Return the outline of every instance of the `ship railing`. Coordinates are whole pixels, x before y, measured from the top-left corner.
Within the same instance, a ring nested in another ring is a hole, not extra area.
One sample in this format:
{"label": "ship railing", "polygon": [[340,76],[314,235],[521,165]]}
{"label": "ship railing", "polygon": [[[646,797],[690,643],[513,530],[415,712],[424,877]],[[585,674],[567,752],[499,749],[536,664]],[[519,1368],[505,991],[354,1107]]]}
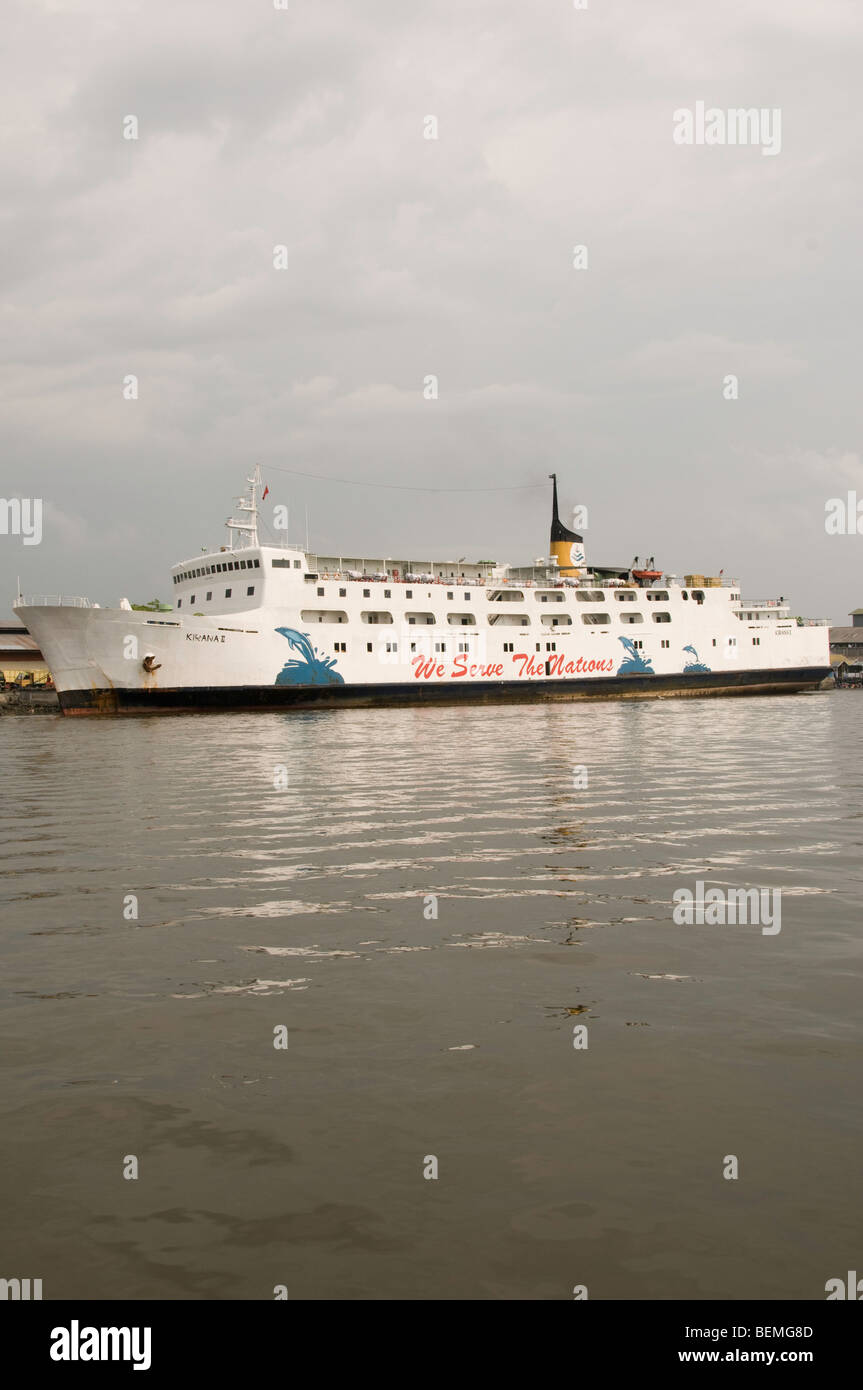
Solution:
{"label": "ship railing", "polygon": [[831,627],[830,619],[825,618],[799,618],[797,620],[797,626],[822,626]]}
{"label": "ship railing", "polygon": [[752,600],[747,598],[735,601],[736,605],[743,609],[779,608],[784,609],[788,609],[789,605],[785,600],[771,599],[758,599]]}
{"label": "ship railing", "polygon": [[65,607],[90,608],[95,605],[86,597],[57,594],[35,594],[33,595],[19,595],[13,603],[13,608],[26,607]]}

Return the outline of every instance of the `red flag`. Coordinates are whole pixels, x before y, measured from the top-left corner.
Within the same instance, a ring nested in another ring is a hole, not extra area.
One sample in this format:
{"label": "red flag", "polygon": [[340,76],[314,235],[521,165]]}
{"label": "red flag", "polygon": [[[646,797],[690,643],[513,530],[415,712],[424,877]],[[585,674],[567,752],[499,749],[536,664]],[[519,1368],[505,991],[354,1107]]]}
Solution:
{"label": "red flag", "polygon": [[262,496],[262,501],[266,498],[269,492],[269,488],[266,484]]}

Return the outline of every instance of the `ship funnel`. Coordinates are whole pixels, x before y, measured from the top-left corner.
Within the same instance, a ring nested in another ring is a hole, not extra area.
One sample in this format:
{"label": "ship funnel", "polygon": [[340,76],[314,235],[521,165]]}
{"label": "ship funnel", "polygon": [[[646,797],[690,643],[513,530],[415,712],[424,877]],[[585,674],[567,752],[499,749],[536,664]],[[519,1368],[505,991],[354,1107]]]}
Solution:
{"label": "ship funnel", "polygon": [[550,536],[550,555],[556,559],[559,573],[565,576],[574,577],[585,567],[585,554],[582,536],[566,528],[560,520],[558,506],[557,479],[554,473],[549,475],[553,482],[553,511]]}

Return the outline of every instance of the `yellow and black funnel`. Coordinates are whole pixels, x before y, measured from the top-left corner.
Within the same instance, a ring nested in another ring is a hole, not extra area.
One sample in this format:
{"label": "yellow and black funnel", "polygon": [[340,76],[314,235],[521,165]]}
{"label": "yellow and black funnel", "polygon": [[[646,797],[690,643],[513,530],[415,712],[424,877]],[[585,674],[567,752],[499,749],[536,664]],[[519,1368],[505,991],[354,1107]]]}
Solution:
{"label": "yellow and black funnel", "polygon": [[585,556],[582,536],[566,528],[560,521],[558,509],[557,478],[555,473],[549,475],[553,482],[553,513],[551,525],[549,555],[556,558],[559,574],[566,576],[575,576],[585,565]]}

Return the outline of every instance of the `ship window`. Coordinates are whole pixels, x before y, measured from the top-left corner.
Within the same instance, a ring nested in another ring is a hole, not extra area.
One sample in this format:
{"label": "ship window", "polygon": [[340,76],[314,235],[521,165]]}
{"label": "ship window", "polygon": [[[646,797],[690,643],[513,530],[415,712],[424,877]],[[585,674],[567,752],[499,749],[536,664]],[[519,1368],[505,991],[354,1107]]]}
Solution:
{"label": "ship window", "polygon": [[194,604],[195,600],[195,595],[191,595],[190,599],[190,603]]}
{"label": "ship window", "polygon": [[559,616],[543,615],[541,620],[544,627],[557,627],[561,625],[568,626],[573,622],[571,618],[567,613]]}
{"label": "ship window", "polygon": [[447,594],[447,598],[448,600],[452,600],[454,596],[453,592],[448,590]]}
{"label": "ship window", "polygon": [[363,611],[361,614],[361,620],[366,623],[371,624],[392,624],[393,620],[391,613],[382,611]]}
{"label": "ship window", "polygon": [[634,591],[630,589],[620,589],[615,592],[615,599],[619,602],[634,602],[636,599],[636,595]]}
{"label": "ship window", "polygon": [[341,597],[345,597],[347,592],[345,588],[340,588],[339,591],[339,596]]}
{"label": "ship window", "polygon": [[391,590],[385,588],[384,593],[384,597],[391,597]]}
{"label": "ship window", "polygon": [[363,592],[363,596],[368,598],[369,596],[370,598],[370,589],[364,589]]}
{"label": "ship window", "polygon": [[611,622],[609,613],[596,612],[591,613],[582,613],[582,622],[586,625],[606,625]]}
{"label": "ship window", "polygon": [[341,623],[347,621],[347,613],[336,610],[302,610],[300,616],[301,622],[306,623]]}
{"label": "ship window", "polygon": [[556,643],[552,642],[550,643],[546,643],[546,651],[556,651]]}
{"label": "ship window", "polygon": [[398,648],[397,642],[386,642],[386,651],[392,653],[397,652]]}
{"label": "ship window", "polygon": [[243,560],[239,561],[239,565],[241,569],[245,569],[247,566],[247,561]]}
{"label": "ship window", "polygon": [[316,593],[317,591],[317,596],[323,597],[325,592],[324,587],[318,587]]}
{"label": "ship window", "polygon": [[297,559],[296,558],[293,562],[293,567],[296,568],[301,568],[301,561]]}
{"label": "ship window", "polygon": [[583,602],[605,602],[605,597],[603,591],[584,589],[580,589],[576,591],[576,600]]}
{"label": "ship window", "polygon": [[469,643],[465,642],[459,642],[458,645],[458,651],[461,653],[466,653],[470,651]]}
{"label": "ship window", "polygon": [[756,637],[752,639],[752,644],[755,645],[760,645],[761,638]]}
{"label": "ship window", "polygon": [[475,619],[473,615],[465,615],[462,613],[451,613],[447,615],[447,621],[449,625],[475,625]]}
{"label": "ship window", "polygon": [[665,602],[669,601],[669,593],[665,590],[654,590],[656,591],[647,590],[645,596],[648,601],[659,602]]}
{"label": "ship window", "polygon": [[713,638],[715,639],[712,639],[712,645],[715,647],[717,644],[717,639]]}
{"label": "ship window", "polygon": [[411,590],[406,590],[406,598],[408,599],[412,599],[413,597],[413,591]]}
{"label": "ship window", "polygon": [[406,613],[407,620],[410,625],[418,623],[422,623],[426,625],[433,625],[435,621],[434,614],[425,612]]}
{"label": "ship window", "polygon": [[671,615],[667,612],[654,612],[652,615],[652,620],[656,623],[667,623],[671,621]]}
{"label": "ship window", "polygon": [[506,652],[514,652],[514,643],[510,642],[505,642],[503,645],[503,650]]}
{"label": "ship window", "polygon": [[644,615],[640,612],[636,611],[631,613],[621,613],[621,622],[628,624],[642,623],[644,620]]}
{"label": "ship window", "polygon": [[464,595],[465,601],[470,601],[471,597],[471,594],[467,591]]}
{"label": "ship window", "polygon": [[372,652],[373,650],[373,645],[370,641],[367,644],[367,652]]}
{"label": "ship window", "polygon": [[541,648],[541,644],[537,642],[536,645],[536,651],[540,653]]}
{"label": "ship window", "polygon": [[228,587],[225,591],[225,597],[229,599],[232,595],[232,589]]}
{"label": "ship window", "polygon": [[255,586],[248,586],[246,592],[246,596],[253,596],[255,592]]}
{"label": "ship window", "polygon": [[703,603],[705,596],[703,591],[699,590],[692,590],[692,599],[698,603]]}
{"label": "ship window", "polygon": [[682,592],[682,599],[684,600],[688,600],[689,596],[688,592],[684,589]]}
{"label": "ship window", "polygon": [[670,641],[663,639],[660,643],[661,648],[670,648]]}
{"label": "ship window", "polygon": [[182,604],[182,598],[178,599],[177,604],[178,609],[181,608]]}
{"label": "ship window", "polygon": [[633,646],[638,649],[643,649],[643,641],[639,640],[633,641]]}
{"label": "ship window", "polygon": [[212,591],[208,591],[206,594],[206,600],[209,601],[212,599]]}
{"label": "ship window", "polygon": [[440,642],[435,644],[435,653],[445,653],[446,649],[446,643]]}

